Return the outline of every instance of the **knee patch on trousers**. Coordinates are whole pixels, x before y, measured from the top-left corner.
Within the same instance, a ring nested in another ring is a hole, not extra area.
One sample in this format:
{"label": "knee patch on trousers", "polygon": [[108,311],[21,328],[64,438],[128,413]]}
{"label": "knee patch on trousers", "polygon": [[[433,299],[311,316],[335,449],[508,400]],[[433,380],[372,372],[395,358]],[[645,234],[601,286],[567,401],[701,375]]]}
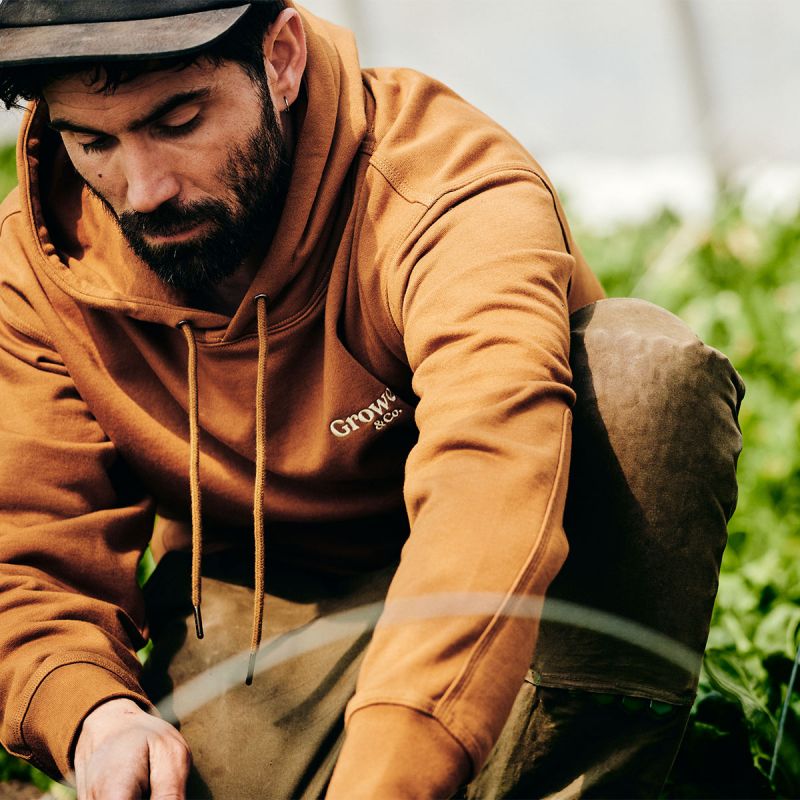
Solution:
{"label": "knee patch on trousers", "polygon": [[[723,354],[703,344],[679,318],[645,301],[612,298],[581,309],[572,316],[571,362],[577,399],[574,411],[572,464],[565,522],[571,553],[548,593],[550,610],[558,610],[558,602],[587,610],[584,625],[548,617],[548,602],[534,666],[543,684],[631,694],[676,703],[692,702],[717,587],[719,566],[727,535],[726,524],[736,503],[735,465],[742,444],[736,416],[743,393],[741,380]],[[650,632],[689,657],[673,660],[651,649],[645,636],[630,635],[631,625]],[[610,635],[605,622],[619,619],[620,636]],[[605,630],[593,629],[592,614],[604,622]]]}

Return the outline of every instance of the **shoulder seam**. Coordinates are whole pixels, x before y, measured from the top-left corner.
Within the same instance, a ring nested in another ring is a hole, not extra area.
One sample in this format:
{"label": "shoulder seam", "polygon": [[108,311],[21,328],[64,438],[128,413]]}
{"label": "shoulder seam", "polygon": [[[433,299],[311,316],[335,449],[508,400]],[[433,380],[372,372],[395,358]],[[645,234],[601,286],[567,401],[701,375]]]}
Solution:
{"label": "shoulder seam", "polygon": [[[410,191],[411,187],[391,166],[382,159],[374,157],[369,161],[396,192],[408,202],[424,206],[424,211],[414,219],[413,223],[400,233],[390,251],[392,263],[396,262],[397,252],[427,211],[439,200],[449,194],[493,175],[505,173],[511,174],[515,172],[528,174],[538,180],[551,197],[554,212],[559,223],[566,252],[571,255],[563,221],[559,213],[554,192],[545,177],[529,165],[516,162],[508,162],[496,165],[474,174],[457,183],[451,184],[435,195],[428,195],[425,203],[420,199],[414,199],[405,194],[391,178],[391,174],[398,175],[399,185]],[[384,300],[388,316],[401,341],[405,339],[392,313],[390,299],[387,294]]]}
{"label": "shoulder seam", "polygon": [[430,207],[443,197],[462,188],[487,177],[504,173],[526,173],[538,179],[552,197],[553,191],[545,177],[529,165],[515,161],[496,164],[484,170],[465,176],[462,180],[445,185],[436,193],[417,192],[400,174],[395,167],[380,156],[373,153],[369,161],[369,165],[375,168],[398,194],[410,203],[415,203]]}
{"label": "shoulder seam", "polygon": [[380,156],[373,153],[369,162],[377,171],[381,173],[394,190],[406,200],[411,203],[419,203],[426,206],[430,205],[436,200],[436,195],[428,195],[421,193],[416,197],[413,188],[400,174],[393,165]]}

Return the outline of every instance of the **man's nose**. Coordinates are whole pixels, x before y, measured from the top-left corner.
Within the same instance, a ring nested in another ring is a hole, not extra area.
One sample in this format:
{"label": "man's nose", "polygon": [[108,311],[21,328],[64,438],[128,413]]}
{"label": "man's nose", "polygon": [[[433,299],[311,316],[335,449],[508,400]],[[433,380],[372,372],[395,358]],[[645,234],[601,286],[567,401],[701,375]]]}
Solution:
{"label": "man's nose", "polygon": [[149,213],[180,194],[181,186],[176,174],[164,160],[160,158],[156,148],[138,145],[128,148],[124,156],[124,165],[127,188],[126,196],[127,210],[143,213]]}

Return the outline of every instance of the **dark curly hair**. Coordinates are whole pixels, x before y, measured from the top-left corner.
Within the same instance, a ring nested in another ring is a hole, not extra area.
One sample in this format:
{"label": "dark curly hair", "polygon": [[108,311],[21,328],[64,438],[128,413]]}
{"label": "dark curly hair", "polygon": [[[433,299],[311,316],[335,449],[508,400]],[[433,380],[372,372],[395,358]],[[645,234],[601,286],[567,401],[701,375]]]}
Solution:
{"label": "dark curly hair", "polygon": [[98,84],[97,93],[113,93],[119,86],[145,73],[173,69],[177,71],[203,60],[218,65],[226,61],[236,62],[255,80],[264,79],[262,43],[269,27],[287,4],[283,0],[273,0],[267,3],[254,4],[228,32],[205,48],[188,54],[160,59],[113,59],[70,62],[0,68],[0,99],[8,109],[20,106],[20,101],[41,100],[46,87],[57,80],[77,74],[87,73],[87,85]]}

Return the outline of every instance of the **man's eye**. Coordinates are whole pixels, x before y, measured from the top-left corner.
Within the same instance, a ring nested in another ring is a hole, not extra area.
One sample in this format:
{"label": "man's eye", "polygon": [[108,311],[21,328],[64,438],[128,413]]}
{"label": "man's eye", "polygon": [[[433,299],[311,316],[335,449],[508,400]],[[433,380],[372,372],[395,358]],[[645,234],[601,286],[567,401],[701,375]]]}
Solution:
{"label": "man's eye", "polygon": [[196,128],[200,121],[200,115],[197,114],[187,121],[179,124],[167,124],[163,123],[157,128],[160,135],[167,138],[184,136],[189,134]]}
{"label": "man's eye", "polygon": [[100,152],[107,149],[110,144],[110,139],[107,137],[99,137],[88,142],[79,142],[79,144],[85,153],[93,153]]}

